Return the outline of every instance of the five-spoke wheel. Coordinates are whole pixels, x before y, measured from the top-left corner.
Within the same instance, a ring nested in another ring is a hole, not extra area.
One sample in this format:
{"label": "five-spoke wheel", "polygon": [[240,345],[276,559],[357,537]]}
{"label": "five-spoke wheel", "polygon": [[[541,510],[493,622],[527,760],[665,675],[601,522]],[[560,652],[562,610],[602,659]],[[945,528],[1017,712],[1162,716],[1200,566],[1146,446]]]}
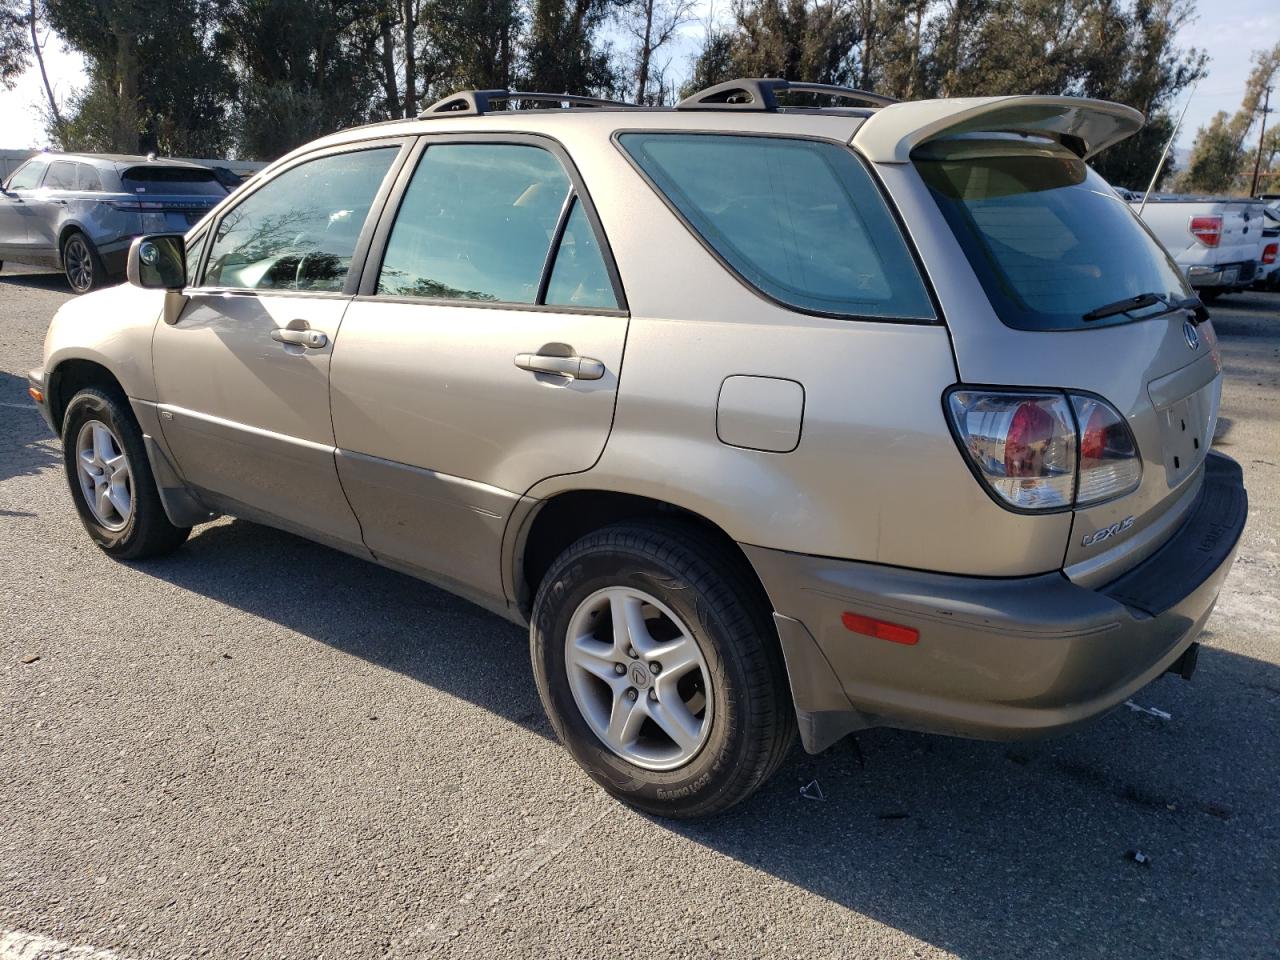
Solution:
{"label": "five-spoke wheel", "polygon": [[614,753],[638,766],[654,770],[668,770],[688,763],[704,744],[711,727],[710,674],[695,639],[676,614],[654,596],[640,589],[609,586],[590,595],[577,607],[567,631],[565,656],[568,679],[575,701],[591,729]]}
{"label": "five-spoke wheel", "polygon": [[126,527],[133,512],[133,483],[128,459],[123,451],[121,442],[107,425],[97,420],[88,420],[80,428],[76,443],[76,462],[79,481],[87,504],[97,521],[108,530],[117,531]]}

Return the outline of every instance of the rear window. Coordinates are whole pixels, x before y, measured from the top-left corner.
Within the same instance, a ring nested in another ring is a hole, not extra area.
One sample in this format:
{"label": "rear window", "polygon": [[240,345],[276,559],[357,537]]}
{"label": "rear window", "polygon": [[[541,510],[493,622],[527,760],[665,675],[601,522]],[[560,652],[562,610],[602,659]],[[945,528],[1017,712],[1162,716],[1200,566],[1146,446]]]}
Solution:
{"label": "rear window", "polygon": [[176,167],[149,166],[128,168],[122,176],[125,192],[140,194],[190,195],[223,197],[229,192],[219,183],[212,170]]}
{"label": "rear window", "polygon": [[824,316],[929,321],[936,317],[919,272],[896,223],[865,167],[848,148],[828,142],[770,137],[711,134],[632,133],[619,136],[620,144],[701,240],[745,281],[783,305]]}
{"label": "rear window", "polygon": [[960,138],[923,145],[912,158],[1002,321],[1013,328],[1033,330],[1060,330],[1121,323],[1168,310],[1166,303],[1086,322],[1083,315],[1103,306],[1151,292],[1172,301],[1191,295],[1181,272],[1121,198],[1078,157],[1050,141]]}

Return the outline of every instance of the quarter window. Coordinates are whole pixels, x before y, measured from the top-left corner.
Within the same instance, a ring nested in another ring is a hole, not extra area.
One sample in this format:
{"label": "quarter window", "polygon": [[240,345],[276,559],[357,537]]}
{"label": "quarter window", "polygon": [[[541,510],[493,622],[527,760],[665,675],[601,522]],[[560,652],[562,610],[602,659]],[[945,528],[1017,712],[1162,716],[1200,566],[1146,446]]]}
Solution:
{"label": "quarter window", "polygon": [[627,134],[618,138],[623,148],[702,240],[747,282],[782,304],[819,314],[866,318],[932,320],[935,314],[921,278],[900,231],[866,168],[848,148],[834,143],[784,138],[710,134]]}
{"label": "quarter window", "polygon": [[222,217],[214,235],[204,279],[204,286],[290,291],[340,291],[344,285],[358,239],[379,188],[400,148],[385,147],[327,156],[300,164],[273,178]]}
{"label": "quarter window", "polygon": [[545,304],[589,308],[617,309],[618,304],[605,263],[582,203],[575,199],[556,255],[545,298]]}

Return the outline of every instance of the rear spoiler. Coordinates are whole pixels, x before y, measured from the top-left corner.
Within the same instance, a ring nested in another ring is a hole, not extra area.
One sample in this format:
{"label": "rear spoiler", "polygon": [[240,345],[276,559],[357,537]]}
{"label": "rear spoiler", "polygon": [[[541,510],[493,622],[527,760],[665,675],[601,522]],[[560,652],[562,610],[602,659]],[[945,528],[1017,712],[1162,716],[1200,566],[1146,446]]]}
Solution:
{"label": "rear spoiler", "polygon": [[1129,107],[1109,101],[1059,96],[1010,96],[1002,97],[946,99],[895,103],[880,109],[862,123],[850,143],[866,157],[876,163],[909,163],[912,150],[922,143],[957,134],[973,132],[1021,133],[1052,138],[1084,160],[1138,131],[1146,121],[1141,113]]}

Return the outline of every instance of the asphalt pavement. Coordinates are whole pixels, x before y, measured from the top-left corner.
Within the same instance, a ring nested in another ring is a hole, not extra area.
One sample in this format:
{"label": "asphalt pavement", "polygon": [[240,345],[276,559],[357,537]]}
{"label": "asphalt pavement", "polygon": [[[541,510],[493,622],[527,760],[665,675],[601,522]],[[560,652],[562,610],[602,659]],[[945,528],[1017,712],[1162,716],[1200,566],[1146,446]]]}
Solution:
{"label": "asphalt pavement", "polygon": [[[596,789],[555,742],[535,694],[524,632],[482,610],[409,578],[258,525],[228,519],[202,526],[174,556],[140,565],[111,562],[89,542],[71,508],[56,443],[26,398],[25,372],[39,362],[46,321],[69,295],[60,277],[6,266],[0,276],[0,959],[86,958],[718,957],[965,958],[1277,958],[1280,941],[1280,295],[1227,296],[1212,308],[1227,372],[1218,445],[1243,464],[1253,509],[1238,560],[1207,631],[1196,679],[1161,678],[1133,699],[1147,711],[1122,708],[1067,738],[1010,746],[877,729],[812,758],[798,751],[758,796],[722,819],[682,826],[633,813]],[[817,780],[825,800],[806,799],[800,787]]]}

